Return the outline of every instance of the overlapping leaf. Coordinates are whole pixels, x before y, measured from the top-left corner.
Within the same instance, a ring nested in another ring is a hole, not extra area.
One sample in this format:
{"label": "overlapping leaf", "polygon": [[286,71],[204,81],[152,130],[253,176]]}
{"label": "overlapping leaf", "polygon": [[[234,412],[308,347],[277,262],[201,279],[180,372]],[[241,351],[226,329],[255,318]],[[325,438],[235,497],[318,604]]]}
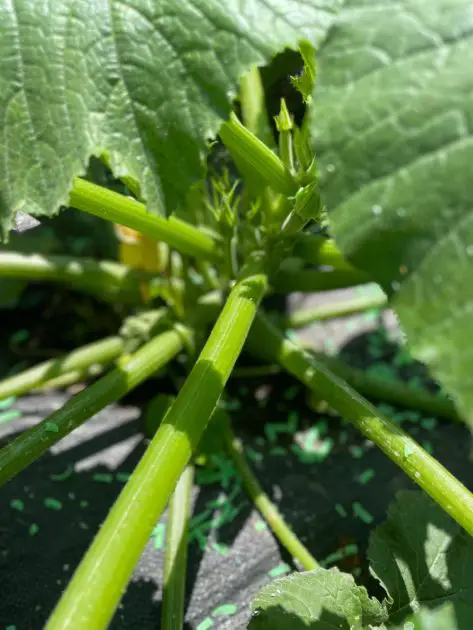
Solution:
{"label": "overlapping leaf", "polygon": [[458,628],[469,630],[473,616],[473,586],[471,582],[471,573],[473,566],[473,540],[457,524],[426,495],[416,492],[404,492],[399,494],[389,509],[387,521],[375,530],[371,538],[368,554],[372,571],[384,586],[393,602],[390,612],[390,623],[402,625],[407,616],[418,611],[423,606],[433,610],[448,601],[453,607]]}
{"label": "overlapping leaf", "polygon": [[295,46],[303,37],[318,43],[330,26],[341,0],[161,0],[59,0],[47,3],[37,0],[0,0],[0,226],[4,232],[11,226],[12,213],[21,210],[37,215],[50,215],[67,199],[73,176],[82,173],[91,154],[109,150],[116,174],[128,173],[141,182],[143,195],[152,212],[163,212],[164,204],[171,209],[179,202],[191,183],[201,174],[200,158],[208,139],[216,134],[222,121],[229,114],[231,98],[239,77],[255,63],[262,64],[284,46]]}
{"label": "overlapping leaf", "polygon": [[352,577],[335,569],[320,569],[305,573],[297,573],[271,583],[256,596],[252,603],[253,617],[249,626],[249,630],[323,630],[344,628],[352,630],[365,630],[377,628],[383,630],[470,630],[473,617],[473,587],[471,581],[473,565],[473,540],[458,525],[425,494],[417,492],[401,492],[390,506],[387,521],[375,530],[371,537],[368,554],[372,573],[380,581],[387,593],[384,603],[370,597],[365,589],[356,585]]}
{"label": "overlapping leaf", "polygon": [[320,161],[324,198],[330,211],[332,230],[343,252],[360,267],[369,271],[390,295],[415,356],[429,365],[433,373],[456,399],[466,417],[473,423],[473,352],[468,345],[473,335],[473,73],[473,9],[470,0],[348,0],[319,55],[318,84],[314,100],[313,128],[315,145]]}
{"label": "overlapping leaf", "polygon": [[352,576],[334,569],[328,570],[319,569],[301,574],[296,573],[271,583],[261,591],[252,602],[253,617],[249,625],[249,630],[293,630],[338,628],[342,629],[361,630],[368,624],[378,624],[383,622],[387,616],[385,609],[378,601],[369,597],[365,589],[356,585]]}

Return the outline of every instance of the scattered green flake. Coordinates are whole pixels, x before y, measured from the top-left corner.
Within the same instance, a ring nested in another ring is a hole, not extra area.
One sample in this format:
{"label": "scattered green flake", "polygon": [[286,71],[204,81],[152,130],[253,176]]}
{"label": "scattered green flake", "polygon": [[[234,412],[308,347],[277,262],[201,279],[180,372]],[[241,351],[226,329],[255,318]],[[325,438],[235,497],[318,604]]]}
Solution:
{"label": "scattered green flake", "polygon": [[375,477],[375,470],[371,468],[364,470],[363,472],[359,474],[357,480],[360,484],[364,485],[368,483],[369,481]]}
{"label": "scattered green flake", "polygon": [[29,528],[28,532],[30,536],[33,536],[37,534],[40,528],[39,527],[36,523],[32,523]]}
{"label": "scattered green flake", "polygon": [[387,381],[400,381],[396,371],[390,364],[382,362],[377,362],[367,368],[366,373]]}
{"label": "scattered green flake", "polygon": [[75,493],[71,492],[68,493],[68,498],[71,500],[75,500],[76,496],[75,498]]}
{"label": "scattered green flake", "polygon": [[343,551],[344,556],[348,556],[357,555],[359,550],[358,545],[354,543],[346,545]]}
{"label": "scattered green flake", "polygon": [[381,309],[377,308],[373,308],[368,310],[363,314],[362,318],[364,322],[369,323],[373,323],[379,318],[381,311]]}
{"label": "scattered green flake", "polygon": [[348,432],[345,430],[341,430],[339,434],[339,444],[346,444],[348,441]]}
{"label": "scattered green flake", "polygon": [[361,567],[355,567],[352,571],[352,573],[354,577],[359,577],[361,574]]}
{"label": "scattered green flake", "polygon": [[397,367],[401,367],[411,365],[415,362],[414,361],[410,354],[409,354],[405,348],[401,348],[397,353],[393,360],[394,365]]}
{"label": "scattered green flake", "polygon": [[116,475],[116,479],[120,482],[126,483],[129,479],[130,479],[131,475],[130,473],[122,472],[117,472]]}
{"label": "scattered green flake", "polygon": [[214,542],[213,545],[214,549],[221,555],[225,557],[229,556],[229,548],[226,544],[218,543]]}
{"label": "scattered green flake", "polygon": [[364,455],[364,450],[361,446],[353,445],[349,447],[350,452],[353,458],[358,459],[362,458]]}
{"label": "scattered green flake", "polygon": [[285,456],[287,453],[286,449],[279,447],[275,446],[277,447],[272,447],[269,452],[270,455],[273,456]]}
{"label": "scattered green flake", "polygon": [[335,506],[335,508],[337,512],[341,517],[345,518],[347,515],[347,513],[345,509],[342,504],[338,503]]}
{"label": "scattered green flake", "polygon": [[422,443],[423,448],[430,454],[432,455],[434,451],[433,444],[428,440],[424,440]]}
{"label": "scattered green flake", "polygon": [[4,629],[7,630],[17,630],[17,626],[13,624],[9,625]]}
{"label": "scattered green flake", "polygon": [[53,433],[57,433],[59,432],[59,428],[56,423],[47,421],[44,424],[45,431]]}
{"label": "scattered green flake", "polygon": [[291,444],[290,450],[294,453],[300,463],[309,464],[317,463],[323,460],[324,456],[317,453],[308,453],[301,448],[298,444]]}
{"label": "scattered green flake", "polygon": [[265,531],[267,528],[267,524],[262,520],[257,520],[254,525],[256,531],[261,532],[261,531]]}
{"label": "scattered green flake", "polygon": [[225,604],[220,606],[213,610],[212,615],[213,616],[215,617],[228,616],[232,615],[236,613],[238,609],[236,605],[232,604]]}
{"label": "scattered green flake", "polygon": [[416,389],[423,388],[424,384],[422,378],[418,376],[414,376],[408,380],[408,386],[413,389]]}
{"label": "scattered green flake", "polygon": [[422,418],[420,422],[421,426],[425,429],[429,431],[435,429],[437,425],[437,419],[432,417],[433,418]]}
{"label": "scattered green flake", "polygon": [[10,341],[15,345],[19,344],[25,341],[29,338],[29,331],[26,329],[20,329],[12,334],[10,337]]}
{"label": "scattered green flake", "polygon": [[287,423],[266,423],[265,428],[265,432],[267,439],[271,442],[275,442],[279,434],[292,434],[297,431],[298,419],[298,413],[295,411],[291,411],[288,416]]}
{"label": "scattered green flake", "polygon": [[228,509],[224,510],[218,515],[208,522],[203,524],[200,529],[204,530],[207,529],[218,529],[232,520],[230,517],[233,508],[230,506]]}
{"label": "scattered green flake", "polygon": [[287,426],[288,428],[288,432],[291,433],[295,433],[297,430],[299,418],[299,415],[297,411],[291,411],[288,416]]}
{"label": "scattered green flake", "polygon": [[165,523],[158,523],[153,530],[151,536],[153,540],[154,548],[156,549],[160,549],[164,546],[165,530]]}
{"label": "scattered green flake", "polygon": [[220,472],[212,471],[205,469],[197,469],[196,480],[197,484],[201,485],[205,485],[214,484],[220,481],[221,477]]}
{"label": "scattered green flake", "polygon": [[113,474],[109,473],[95,473],[92,477],[92,478],[95,482],[104,483],[112,483],[113,481]]}
{"label": "scattered green flake", "polygon": [[46,508],[58,511],[62,509],[62,502],[56,499],[48,497],[44,499],[44,504]]}
{"label": "scattered green flake", "polygon": [[390,405],[386,403],[380,403],[377,407],[380,413],[392,417],[395,413],[395,408]]}
{"label": "scattered green flake", "polygon": [[343,559],[343,555],[341,551],[337,551],[330,554],[320,563],[324,567],[339,561]]}
{"label": "scattered green flake", "polygon": [[373,516],[363,507],[361,503],[357,502],[352,503],[353,513],[365,523],[370,525],[373,521]]}
{"label": "scattered green flake", "polygon": [[359,321],[356,320],[358,319],[351,319],[345,323],[345,330],[349,332],[351,332],[357,330],[359,327]]}
{"label": "scattered green flake", "polygon": [[414,448],[411,442],[410,441],[406,441],[404,445],[404,457],[408,457],[414,453]]}
{"label": "scattered green flake", "polygon": [[85,508],[88,507],[89,504],[87,500],[84,500],[80,501],[80,506],[81,508]]}
{"label": "scattered green flake", "polygon": [[249,459],[255,462],[261,462],[264,458],[262,454],[256,451],[249,447],[247,448],[246,449],[246,454]]}
{"label": "scattered green flake", "polygon": [[285,331],[285,335],[287,338],[288,339],[296,343],[300,342],[299,341],[299,338],[296,332],[292,329],[286,329]]}
{"label": "scattered green flake", "polygon": [[232,399],[228,399],[220,402],[222,408],[228,411],[236,411],[240,409],[242,405],[240,400],[236,398]]}
{"label": "scattered green flake", "polygon": [[200,550],[204,552],[207,550],[207,537],[204,532],[200,529],[196,529],[189,533],[189,542],[194,541],[192,540],[197,540]]}
{"label": "scattered green flake", "polygon": [[368,354],[374,359],[380,359],[384,354],[384,349],[378,346],[370,345],[368,348]]}
{"label": "scattered green flake", "polygon": [[257,436],[254,441],[255,441],[255,444],[259,446],[263,446],[266,444],[266,440],[261,436]]}
{"label": "scattered green flake", "polygon": [[52,474],[49,475],[50,479],[54,481],[63,481],[67,479],[72,475],[74,471],[74,467],[72,465],[68,465],[68,467],[62,473]]}
{"label": "scattered green flake", "polygon": [[197,630],[207,630],[212,627],[213,627],[213,620],[208,617],[203,620],[203,621],[199,623],[196,629]]}
{"label": "scattered green flake", "polygon": [[12,421],[16,419],[21,416],[21,413],[17,410],[10,410],[0,413],[0,424]]}
{"label": "scattered green flake", "polygon": [[268,572],[268,574],[271,578],[275,578],[282,575],[286,574],[290,572],[290,568],[288,564],[282,562]]}
{"label": "scattered green flake", "polygon": [[197,527],[210,518],[212,514],[210,510],[206,510],[195,516],[190,520],[189,527],[191,529],[193,529]]}
{"label": "scattered green flake", "polygon": [[89,528],[89,527],[85,522],[81,521],[79,522],[79,526],[81,529],[88,530]]}
{"label": "scattered green flake", "polygon": [[22,512],[24,509],[24,502],[20,499],[12,499],[10,503],[10,507],[15,510]]}
{"label": "scattered green flake", "polygon": [[10,397],[0,400],[0,410],[2,410],[6,409],[12,405],[15,402],[16,398],[15,396],[10,396]]}
{"label": "scattered green flake", "polygon": [[300,386],[298,385],[293,385],[285,390],[284,395],[284,399],[290,401],[294,399],[298,394],[300,390]]}
{"label": "scattered green flake", "polygon": [[235,519],[238,514],[248,505],[248,501],[245,501],[236,507],[231,509],[228,515],[228,522],[230,522]]}
{"label": "scattered green flake", "polygon": [[414,423],[416,423],[420,421],[422,416],[421,417],[421,412],[410,410],[404,412],[404,418],[408,421]]}

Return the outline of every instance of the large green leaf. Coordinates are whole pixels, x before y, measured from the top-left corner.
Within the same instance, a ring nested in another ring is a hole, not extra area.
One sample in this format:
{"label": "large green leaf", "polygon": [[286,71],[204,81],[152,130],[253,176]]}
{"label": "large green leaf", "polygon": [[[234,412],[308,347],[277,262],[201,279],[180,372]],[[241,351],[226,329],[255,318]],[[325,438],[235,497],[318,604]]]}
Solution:
{"label": "large green leaf", "polygon": [[253,615],[249,626],[249,630],[327,630],[331,629],[344,630],[361,630],[369,624],[381,624],[387,617],[385,608],[376,600],[369,597],[365,589],[356,585],[352,576],[341,572],[336,569],[317,569],[306,573],[296,573],[271,583],[260,591],[251,604]]}
{"label": "large green leaf", "polygon": [[201,172],[201,156],[209,138],[215,136],[222,121],[230,112],[230,102],[240,76],[254,64],[265,64],[274,53],[287,45],[294,47],[303,37],[318,43],[332,23],[334,13],[342,0],[169,0],[58,0],[51,2],[36,0],[0,0],[0,220],[4,231],[10,227],[12,212],[24,210],[36,215],[50,215],[67,199],[73,176],[83,173],[89,156],[106,148],[110,152],[114,169],[118,175],[127,173],[141,181],[143,194],[152,212],[163,212],[164,203],[172,209]]}
{"label": "large green leaf", "polygon": [[321,182],[335,238],[344,253],[360,267],[369,271],[390,295],[414,355],[431,367],[432,372],[455,398],[464,414],[473,422],[473,353],[468,344],[473,337],[473,91],[473,10],[471,0],[348,0],[319,55],[318,84],[314,100],[313,130],[315,145],[320,161]]}
{"label": "large green leaf", "polygon": [[375,530],[371,537],[368,554],[372,571],[384,586],[393,602],[390,611],[390,622],[396,627],[403,628],[403,622],[410,615],[419,611],[421,607],[436,608],[448,601],[454,608],[457,627],[461,630],[470,630],[473,618],[473,540],[442,510],[426,494],[415,492],[402,492],[389,508],[387,521]]}

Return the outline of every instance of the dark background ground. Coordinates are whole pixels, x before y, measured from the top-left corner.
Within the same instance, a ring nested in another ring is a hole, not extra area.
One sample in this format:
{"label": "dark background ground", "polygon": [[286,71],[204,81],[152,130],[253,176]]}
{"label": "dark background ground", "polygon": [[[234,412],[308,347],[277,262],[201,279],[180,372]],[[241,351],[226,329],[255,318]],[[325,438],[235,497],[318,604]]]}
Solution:
{"label": "dark background ground", "polygon": [[[305,404],[305,392],[288,377],[281,375],[268,379],[234,379],[229,385],[227,400],[236,429],[250,449],[252,464],[263,486],[314,555],[320,560],[354,542],[360,551],[336,563],[345,570],[354,570],[360,583],[367,580],[364,552],[370,528],[384,518],[387,506],[397,490],[414,486],[384,455],[336,418],[311,412]],[[150,395],[168,384],[157,382],[141,389],[122,404],[109,407],[56,446],[54,450],[2,488],[0,520],[0,629],[13,625],[19,630],[40,630],[124,482],[124,474],[131,472],[146,446],[141,431],[141,408]],[[226,489],[219,483],[195,485],[194,494],[194,515],[202,514],[211,500],[234,494],[231,504],[235,509],[231,522],[200,534],[196,525],[190,548],[186,628],[245,628],[249,616],[248,603],[254,593],[274,576],[294,566],[269,531],[260,529],[259,518],[243,491],[235,495],[238,482],[230,470]],[[424,378],[421,367],[414,365],[403,366],[397,346],[390,343],[384,328],[375,330],[380,321],[372,314],[313,327],[301,336],[335,353],[339,345],[353,364],[420,380]],[[154,629],[160,626],[160,595],[163,558],[162,531],[158,528],[149,542],[113,622],[112,629]],[[395,418],[420,440],[433,449],[435,455],[467,485],[471,485],[473,467],[469,458],[469,437],[462,426],[394,411]],[[65,402],[67,394],[29,395],[15,401],[10,409],[19,411],[15,420],[0,424],[0,434],[4,438],[40,420]],[[322,463],[305,463],[296,445],[313,425],[319,427],[322,440],[333,440],[331,454]],[[21,325],[19,318],[3,317],[2,357],[11,365],[11,336]],[[291,420],[297,424],[297,433],[280,433],[275,442],[269,441],[265,424]],[[354,511],[353,503],[359,502],[373,518],[373,524],[365,523]],[[377,474],[364,485],[356,478],[370,468]],[[233,604],[235,614],[219,616],[219,606]],[[386,318],[387,330],[392,330],[392,318]],[[58,333],[57,345],[68,344]]]}

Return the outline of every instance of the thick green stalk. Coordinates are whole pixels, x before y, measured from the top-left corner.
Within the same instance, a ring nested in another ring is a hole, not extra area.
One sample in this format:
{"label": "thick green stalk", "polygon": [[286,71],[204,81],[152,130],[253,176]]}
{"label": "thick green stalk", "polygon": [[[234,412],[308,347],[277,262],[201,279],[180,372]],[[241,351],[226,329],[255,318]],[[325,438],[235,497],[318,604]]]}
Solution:
{"label": "thick green stalk", "polygon": [[380,291],[367,296],[361,296],[334,303],[326,304],[322,304],[310,309],[300,310],[290,314],[283,322],[283,327],[296,329],[301,328],[316,321],[322,321],[345,316],[365,311],[365,310],[383,307],[387,305],[387,297]]}
{"label": "thick green stalk", "polygon": [[304,270],[290,271],[282,270],[277,273],[271,283],[272,287],[276,293],[289,293],[294,291],[309,293],[319,291],[325,291],[356,286],[370,282],[369,277],[363,272],[355,269],[351,270],[336,270],[325,272],[309,269],[302,269]]}
{"label": "thick green stalk", "polygon": [[354,268],[343,256],[333,240],[318,234],[306,233],[301,233],[298,238],[294,247],[293,254],[301,258],[307,263],[322,266],[330,266],[337,270],[353,270]]}
{"label": "thick green stalk", "polygon": [[248,73],[241,78],[240,83],[240,102],[243,122],[246,128],[263,142],[268,147],[272,149],[275,148],[274,138],[269,123],[266,106],[264,89],[260,72],[255,64]]}
{"label": "thick green stalk", "polygon": [[72,371],[82,371],[94,364],[108,364],[124,352],[124,344],[121,337],[115,336],[93,343],[84,346],[75,350],[64,356],[46,361],[0,382],[0,399],[20,395],[30,390],[41,386],[49,381]]}
{"label": "thick green stalk", "polygon": [[229,120],[223,124],[220,130],[220,137],[233,157],[247,168],[253,171],[276,192],[291,196],[297,192],[298,186],[295,180],[283,163],[275,153],[245,127],[240,122],[233,113]]}
{"label": "thick green stalk", "polygon": [[[88,369],[83,370],[78,370],[67,372],[57,377],[47,381],[32,390],[34,392],[38,391],[42,392],[54,389],[60,389],[68,387],[81,381],[86,381],[89,376]],[[98,369],[97,374],[103,371],[97,365]]]}
{"label": "thick green stalk", "polygon": [[69,400],[62,408],[45,418],[42,422],[21,434],[0,451],[0,485],[6,482],[46,452],[50,447],[106,406],[119,399],[168,362],[181,350],[185,339],[190,333],[182,328],[162,333],[143,346],[124,364],[119,366],[90,386]]}
{"label": "thick green stalk", "polygon": [[251,469],[245,457],[241,441],[234,437],[230,428],[228,426],[225,432],[225,441],[228,452],[231,457],[247,491],[255,505],[275,535],[281,543],[294,558],[307,570],[312,570],[319,566],[315,559],[292,531],[277,508],[263,491]]}
{"label": "thick green stalk", "polygon": [[334,409],[353,424],[370,440],[374,443],[417,484],[422,488],[453,518],[469,533],[473,536],[473,494],[406,433],[387,418],[378,413],[376,409],[357,392],[327,368],[324,364],[284,337],[263,315],[259,315],[256,320],[249,339],[250,349],[266,360],[278,361],[281,365],[309,388],[320,395]]}
{"label": "thick green stalk", "polygon": [[144,204],[131,198],[114,192],[76,177],[69,201],[71,206],[99,217],[134,229],[159,241],[163,241],[178,251],[191,256],[212,260],[217,260],[219,256],[217,242],[210,236],[192,225],[172,216],[167,219],[148,213]]}
{"label": "thick green stalk", "polygon": [[150,275],[130,268],[112,261],[96,261],[92,259],[55,255],[23,254],[12,252],[0,252],[0,277],[21,278],[32,282],[37,281],[45,281],[58,282],[90,293],[106,301],[136,304],[142,302],[139,285],[140,281],[149,279]]}
{"label": "thick green stalk", "polygon": [[456,421],[461,421],[453,403],[449,400],[435,395],[418,387],[411,387],[400,381],[388,380],[367,372],[363,370],[351,367],[339,359],[316,353],[314,357],[334,373],[345,381],[358,392],[369,398],[400,406]]}
{"label": "thick green stalk", "polygon": [[244,343],[267,285],[265,275],[259,273],[247,277],[235,285],[196,363],[174,403],[127,484],[117,500],[76,572],[47,625],[47,630],[103,630],[109,622],[132,572],[156,522],[162,513],[212,414]]}
{"label": "thick green stalk", "polygon": [[184,622],[184,604],[187,564],[188,528],[191,510],[191,498],[194,474],[194,469],[192,465],[188,465],[183,472],[170,501],[166,530],[166,551],[165,555],[161,626],[162,630],[182,630]]}

